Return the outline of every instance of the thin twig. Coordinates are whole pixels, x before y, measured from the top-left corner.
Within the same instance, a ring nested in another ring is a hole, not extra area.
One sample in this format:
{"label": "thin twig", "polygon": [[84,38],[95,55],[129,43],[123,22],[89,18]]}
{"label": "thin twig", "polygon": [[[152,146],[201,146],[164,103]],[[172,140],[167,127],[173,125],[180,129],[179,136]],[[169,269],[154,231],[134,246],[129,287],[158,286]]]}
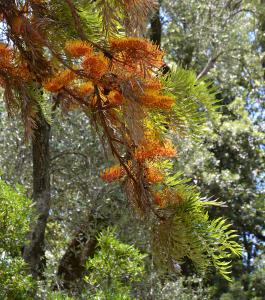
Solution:
{"label": "thin twig", "polygon": [[197,77],[197,80],[201,79],[204,76],[208,74],[208,73],[214,66],[219,57],[223,54],[223,51],[221,51],[215,56],[210,58],[207,63],[206,65],[203,69],[199,74]]}

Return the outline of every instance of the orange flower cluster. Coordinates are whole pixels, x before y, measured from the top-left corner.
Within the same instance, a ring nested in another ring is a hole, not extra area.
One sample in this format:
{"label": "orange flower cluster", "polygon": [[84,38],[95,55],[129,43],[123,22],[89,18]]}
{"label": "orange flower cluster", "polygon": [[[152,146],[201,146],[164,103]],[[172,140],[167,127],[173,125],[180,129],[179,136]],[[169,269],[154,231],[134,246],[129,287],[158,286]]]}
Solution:
{"label": "orange flower cluster", "polygon": [[99,80],[109,69],[109,61],[104,55],[102,52],[96,53],[94,53],[93,48],[89,43],[83,41],[77,40],[75,41],[71,41],[66,43],[65,48],[66,52],[67,52],[73,57],[84,57],[84,59],[82,63],[82,66],[86,73],[90,76],[92,80]]}
{"label": "orange flower cluster", "polygon": [[[116,165],[109,168],[108,168],[104,171],[100,175],[103,180],[107,182],[113,182],[113,181],[121,179],[126,173],[125,169],[122,166]],[[151,184],[157,183],[162,181],[164,177],[164,176],[161,171],[153,166],[149,165],[149,166],[145,168],[144,173],[146,181],[147,182]],[[132,167],[131,161],[130,160],[127,164],[128,168]]]}
{"label": "orange flower cluster", "polygon": [[11,50],[6,44],[0,43],[0,67],[3,68],[10,68],[11,66],[12,56],[12,52]]}
{"label": "orange flower cluster", "polygon": [[113,90],[115,91],[111,91],[108,96],[108,98],[109,102],[113,105],[119,105],[123,103],[124,99],[121,93],[117,91]]}
{"label": "orange flower cluster", "polygon": [[63,87],[67,85],[71,82],[76,78],[76,76],[74,72],[68,69],[67,69],[60,72],[54,77],[50,79],[43,84],[43,87],[48,91],[52,92],[56,92],[63,88]]}
{"label": "orange flower cluster", "polygon": [[159,206],[160,208],[164,208],[168,206],[176,204],[180,204],[183,200],[182,197],[175,192],[169,189],[165,189],[165,190],[153,194],[155,204]]}
{"label": "orange flower cluster", "polygon": [[155,204],[159,206],[160,208],[164,208],[166,203],[166,200],[164,196],[161,192],[157,192],[159,193],[154,194],[154,200]]}
{"label": "orange flower cluster", "polygon": [[32,77],[32,73],[30,72],[28,67],[27,64],[26,64],[22,62],[19,66],[13,69],[12,74],[16,77],[18,77],[23,80],[27,81],[31,79]]}
{"label": "orange flower cluster", "polygon": [[158,46],[153,44],[145,39],[139,38],[129,37],[131,38],[122,38],[114,39],[110,40],[110,48],[115,57],[122,61],[124,65],[133,66],[138,64],[136,63],[141,63],[147,67],[160,68],[163,64],[162,57],[163,59],[163,51],[159,50]]}
{"label": "orange flower cluster", "polygon": [[119,179],[123,177],[126,173],[126,172],[123,167],[119,166],[118,164],[107,169],[100,174],[100,176],[103,180],[107,182],[111,182]]}
{"label": "orange flower cluster", "polygon": [[[96,54],[94,51],[92,45],[84,41],[77,40],[73,41],[67,42],[65,46],[65,50],[70,56],[78,58],[81,57],[82,59],[80,63],[82,68],[80,71],[80,64],[78,67],[74,67],[74,70],[67,69],[60,72],[51,78],[43,82],[43,86],[47,91],[52,92],[58,92],[64,87],[69,85],[69,87],[74,93],[72,94],[74,98],[75,96],[84,97],[93,94],[97,83],[99,90],[104,90],[104,85],[102,80],[101,82],[101,77],[109,71],[109,66],[110,64],[108,58],[104,56],[103,52],[98,51]],[[121,101],[117,93],[110,93],[110,99],[113,103],[117,104]],[[73,99],[72,104],[67,106],[67,109],[78,107],[79,99]],[[81,84],[78,82],[73,83],[75,84],[70,85],[76,78],[79,81],[84,79],[84,77],[89,78],[90,81],[85,82]],[[96,97],[89,97],[90,103],[92,107],[95,103]],[[105,100],[106,98],[103,92],[102,96]],[[108,86],[108,82],[104,84]]]}
{"label": "orange flower cluster", "polygon": [[100,54],[88,56],[86,55],[84,60],[82,64],[82,66],[86,72],[91,78],[95,80],[99,79],[108,71],[109,67],[109,61],[101,52]]}
{"label": "orange flower cluster", "polygon": [[83,96],[87,95],[93,92],[94,90],[94,88],[93,83],[89,81],[90,82],[86,82],[82,84],[79,86],[78,87],[78,93]]}
{"label": "orange flower cluster", "polygon": [[141,160],[152,159],[160,157],[174,157],[176,154],[176,149],[175,149],[170,141],[166,141],[165,143],[162,143],[158,141],[152,140],[148,141],[147,140],[143,146],[139,146],[134,155],[137,160]]}
{"label": "orange flower cluster", "polygon": [[[74,41],[66,43],[65,49],[72,57],[81,58],[80,64],[82,69],[81,74],[90,80],[73,88],[79,96],[84,96],[92,94],[96,86],[98,93],[89,99],[92,107],[100,97],[105,110],[104,114],[113,128],[119,128],[121,121],[118,119],[119,113],[122,117],[124,112],[122,104],[126,105],[130,101],[136,101],[142,116],[140,120],[144,122],[145,115],[145,108],[152,109],[171,110],[175,101],[173,97],[163,95],[163,85],[161,81],[153,75],[153,71],[155,71],[163,65],[163,53],[159,50],[157,46],[141,38],[124,38],[120,39],[111,39],[109,49],[112,57],[111,61],[103,52],[96,50],[94,51],[91,45],[83,41]],[[130,170],[132,176],[137,177],[142,177],[147,186],[159,183],[164,180],[165,174],[155,164],[156,159],[173,157],[176,155],[176,151],[171,141],[167,140],[163,141],[159,140],[155,131],[147,130],[143,134],[145,139],[137,148],[131,149],[135,163],[130,160],[126,162],[127,167],[120,165],[115,165],[101,172],[100,177],[106,182],[112,182],[118,180],[122,180],[127,174],[126,169]],[[75,74],[70,71],[63,71],[45,84],[45,88],[50,91],[57,91],[61,88],[75,79]],[[159,207],[163,208],[181,201],[181,198],[168,188],[154,194],[154,201]],[[131,93],[134,96],[126,100],[121,91],[126,91],[126,95]],[[124,114],[125,118],[124,125],[127,126],[126,114]],[[139,172],[144,172],[140,176]]]}
{"label": "orange flower cluster", "polygon": [[[25,81],[30,79],[32,75],[31,75],[29,70],[27,64],[20,59],[20,58],[15,56],[13,49],[9,48],[6,44],[0,43],[0,68],[4,71],[6,72],[13,77],[15,77],[21,79]],[[4,79],[2,79],[2,83],[4,83]]]}
{"label": "orange flower cluster", "polygon": [[163,87],[162,83],[156,78],[150,78],[150,79],[148,78],[145,82],[144,86],[146,90],[160,91]]}
{"label": "orange flower cluster", "polygon": [[143,105],[150,108],[165,109],[165,110],[170,109],[171,109],[174,104],[174,98],[173,98],[169,96],[161,95],[157,92],[153,90],[146,90],[144,94],[144,95],[139,98],[139,102]]}
{"label": "orange flower cluster", "polygon": [[152,184],[160,182],[163,180],[164,176],[160,170],[152,166],[148,166],[145,171],[145,176],[148,183]]}
{"label": "orange flower cluster", "polygon": [[93,48],[89,43],[82,41],[76,40],[78,41],[75,41],[67,42],[65,46],[65,50],[73,57],[89,56],[92,54],[93,50]]}
{"label": "orange flower cluster", "polygon": [[[48,91],[55,92],[72,82],[76,78],[83,80],[84,77],[88,77],[88,81],[73,87],[74,91],[80,96],[93,95],[90,99],[90,105],[93,106],[99,98],[102,101],[104,112],[103,116],[107,118],[108,123],[116,130],[123,121],[122,117],[124,116],[124,125],[126,128],[128,122],[125,109],[121,104],[125,105],[130,101],[135,101],[139,110],[140,119],[144,124],[145,112],[145,108],[169,110],[174,104],[174,98],[164,95],[162,91],[163,86],[159,79],[152,75],[153,71],[162,66],[162,61],[163,53],[159,50],[157,46],[143,39],[137,38],[124,38],[110,40],[110,52],[112,56],[111,60],[106,57],[103,52],[94,50],[91,45],[83,41],[74,41],[66,43],[65,49],[72,57],[83,58],[80,62],[82,70],[77,74],[73,71],[67,70],[60,72],[56,76],[45,83],[44,86]],[[159,140],[155,131],[147,130],[145,133],[141,132],[144,137],[144,142],[140,144],[137,148],[130,149],[129,153],[133,153],[134,165],[130,159],[125,163],[133,176],[142,177],[146,184],[155,184],[163,181],[165,174],[158,168],[154,162],[156,159],[172,157],[176,156],[176,151],[171,141],[167,140],[163,141]],[[125,166],[119,165],[115,165],[101,172],[100,176],[104,181],[109,182],[123,179],[127,174]],[[162,193],[155,195],[155,202],[161,207],[166,206],[166,200],[170,195],[168,190],[167,193]],[[126,95],[131,93],[134,97],[130,97],[126,100],[121,91],[126,91]],[[127,130],[125,135],[121,135],[123,139],[127,138]],[[78,100],[70,104],[72,105],[78,103]],[[132,147],[134,147],[134,142],[132,137]],[[97,86],[96,93],[92,94]],[[144,173],[140,176],[139,171]]]}

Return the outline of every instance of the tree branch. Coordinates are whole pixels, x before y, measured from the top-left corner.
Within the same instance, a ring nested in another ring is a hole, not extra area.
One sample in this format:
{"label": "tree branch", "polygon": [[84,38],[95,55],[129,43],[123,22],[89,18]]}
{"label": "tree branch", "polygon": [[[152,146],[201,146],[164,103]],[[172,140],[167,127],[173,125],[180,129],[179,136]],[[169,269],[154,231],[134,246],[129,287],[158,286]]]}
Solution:
{"label": "tree branch", "polygon": [[198,74],[197,79],[198,80],[207,75],[208,73],[214,66],[219,57],[223,54],[223,51],[219,51],[221,52],[218,52],[216,56],[210,58],[207,63],[206,65],[200,73]]}
{"label": "tree branch", "polygon": [[87,40],[87,38],[85,32],[83,30],[79,16],[77,12],[76,8],[71,0],[65,0],[65,1],[69,8],[74,21],[75,27],[77,31],[77,32],[81,39],[86,40]]}

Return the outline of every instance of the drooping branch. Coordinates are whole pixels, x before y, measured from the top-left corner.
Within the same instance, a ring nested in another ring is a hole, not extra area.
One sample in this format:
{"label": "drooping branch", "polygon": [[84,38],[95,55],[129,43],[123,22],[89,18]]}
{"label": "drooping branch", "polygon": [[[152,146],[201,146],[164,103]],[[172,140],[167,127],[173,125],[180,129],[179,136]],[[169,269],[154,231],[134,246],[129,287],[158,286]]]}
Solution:
{"label": "drooping branch", "polygon": [[222,50],[221,50],[214,56],[210,57],[207,63],[200,73],[197,76],[197,80],[198,80],[207,75],[211,69],[213,69],[216,63],[220,57],[226,53],[227,56],[229,52],[230,53],[237,51],[241,51],[241,49],[236,47],[237,48],[233,48],[229,49],[225,52]]}

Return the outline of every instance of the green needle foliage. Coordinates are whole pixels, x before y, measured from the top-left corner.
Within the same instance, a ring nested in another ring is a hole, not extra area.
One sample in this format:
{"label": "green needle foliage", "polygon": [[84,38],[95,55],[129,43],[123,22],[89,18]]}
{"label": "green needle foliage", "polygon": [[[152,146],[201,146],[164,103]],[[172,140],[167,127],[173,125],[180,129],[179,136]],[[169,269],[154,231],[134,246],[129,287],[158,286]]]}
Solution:
{"label": "green needle foliage", "polygon": [[29,224],[32,210],[31,207],[31,201],[24,196],[23,189],[19,186],[14,189],[2,180],[0,180],[0,299],[8,299],[12,300],[33,299],[30,294],[32,288],[33,282],[31,278],[25,271],[25,264],[23,260],[20,256],[21,251],[26,239],[26,235],[29,229]]}
{"label": "green needle foliage", "polygon": [[[76,7],[78,9],[78,17],[80,21],[80,30],[86,34],[89,39],[94,42],[98,42],[101,38],[102,26],[99,14],[95,9],[95,4],[92,3],[92,1],[73,1],[73,3]],[[58,21],[56,28],[59,30],[60,34],[56,34],[59,38],[63,37],[66,39],[70,39],[79,36],[80,34],[77,29],[72,13],[77,13],[76,10],[72,12],[69,6],[66,1],[52,0],[50,4],[54,14],[52,17],[53,19]],[[54,35],[50,37],[54,40]]]}
{"label": "green needle foliage", "polygon": [[166,86],[166,93],[176,99],[175,105],[169,120],[174,124],[178,124],[181,130],[185,133],[195,136],[200,132],[203,125],[205,125],[206,120],[211,119],[212,115],[216,114],[216,109],[218,108],[217,101],[215,97],[216,91],[214,87],[202,80],[197,80],[196,75],[194,71],[184,69],[180,67],[173,67],[169,75],[165,76],[163,79]]}
{"label": "green needle foliage", "polygon": [[26,235],[29,229],[29,225],[31,214],[31,201],[23,195],[23,188],[17,185],[16,190],[0,179],[0,249],[6,252],[11,256],[15,256],[20,254],[22,247],[25,241]]}
{"label": "green needle foliage", "polygon": [[231,224],[227,223],[222,217],[214,220],[210,220],[205,207],[211,205],[220,206],[223,204],[213,201],[207,201],[201,198],[195,187],[187,184],[187,180],[180,180],[180,173],[168,179],[166,183],[172,194],[178,197],[179,201],[169,206],[165,209],[168,217],[163,220],[155,227],[154,234],[153,247],[157,264],[166,271],[174,269],[174,264],[183,262],[187,258],[193,262],[198,271],[204,271],[210,267],[215,267],[225,279],[230,280],[229,274],[231,267],[231,262],[229,259],[232,254],[237,256],[241,255],[241,246],[234,240],[237,236],[236,231],[230,228]]}
{"label": "green needle foliage", "polygon": [[[187,258],[194,263],[198,271],[204,271],[210,267],[215,267],[225,279],[230,280],[229,275],[231,267],[231,263],[230,259],[232,254],[237,255],[241,255],[241,246],[233,239],[237,237],[235,230],[230,229],[231,225],[221,218],[214,220],[210,220],[205,206],[221,206],[222,204],[215,201],[205,201],[201,196],[196,187],[188,184],[189,180],[185,179],[181,179],[181,174],[169,175],[170,164],[162,162],[159,166],[167,176],[167,180],[156,186],[155,190],[159,191],[164,186],[164,195],[160,193],[159,212],[162,216],[158,224],[154,229],[154,236],[153,245],[155,257],[158,265],[167,271],[176,263],[182,263]],[[198,79],[193,71],[186,70],[180,67],[174,67],[169,75],[165,76],[163,79],[166,86],[165,92],[176,99],[174,108],[170,114],[165,117],[162,113],[153,115],[153,119],[164,134],[169,133],[167,129],[169,125],[174,124],[173,129],[179,138],[186,135],[197,138],[202,132],[207,120],[217,116],[216,110],[218,106],[215,97],[215,91],[210,84]]]}

